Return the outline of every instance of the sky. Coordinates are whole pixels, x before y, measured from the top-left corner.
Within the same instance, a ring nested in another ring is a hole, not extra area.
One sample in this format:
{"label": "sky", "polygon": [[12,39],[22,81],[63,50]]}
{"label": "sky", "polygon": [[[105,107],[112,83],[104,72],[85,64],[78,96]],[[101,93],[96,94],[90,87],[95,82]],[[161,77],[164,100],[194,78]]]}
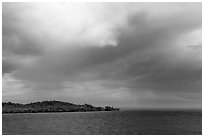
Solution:
{"label": "sky", "polygon": [[21,3],[3,2],[2,8],[2,101],[9,102],[27,103],[46,100],[54,100],[65,101],[80,104],[88,103],[97,106],[102,106],[109,105],[122,108],[202,108],[202,102],[202,3]]}

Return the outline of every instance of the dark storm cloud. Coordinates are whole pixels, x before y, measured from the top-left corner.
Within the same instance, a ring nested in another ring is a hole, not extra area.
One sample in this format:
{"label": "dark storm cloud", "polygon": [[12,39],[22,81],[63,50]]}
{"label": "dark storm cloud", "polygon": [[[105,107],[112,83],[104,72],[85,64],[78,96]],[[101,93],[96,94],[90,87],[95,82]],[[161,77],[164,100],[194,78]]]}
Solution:
{"label": "dark storm cloud", "polygon": [[[200,93],[201,89],[202,69],[196,69],[178,68],[166,68],[163,66],[157,66],[153,65],[144,67],[144,65],[140,66],[141,65],[138,65],[132,68],[130,67],[127,71],[127,73],[131,74],[132,77],[140,75],[143,76],[139,79],[130,82],[129,80],[130,87],[135,88],[145,88],[152,89],[157,92],[171,92],[175,93],[182,92],[196,92]],[[134,69],[134,71],[131,70]],[[142,72],[141,70],[142,67]]]}
{"label": "dark storm cloud", "polygon": [[25,35],[25,33],[23,32],[27,31],[23,28],[21,28],[21,24],[18,22],[22,22],[21,21],[19,18],[19,14],[16,14],[16,15],[12,12],[16,12],[15,9],[15,7],[10,8],[11,11],[9,11],[6,7],[8,6],[4,3],[2,15],[2,35],[3,33],[2,40],[2,49],[11,52],[13,52],[13,54],[22,55],[26,55],[31,56],[40,54],[42,52],[42,48],[41,46],[39,47],[42,43],[40,43],[41,39],[40,38],[36,39],[30,35]]}
{"label": "dark storm cloud", "polygon": [[4,75],[4,73],[9,73],[15,70],[16,69],[15,65],[11,64],[13,63],[7,62],[3,60],[2,63],[2,75]]}
{"label": "dark storm cloud", "polygon": [[[43,49],[38,48],[38,43],[33,41],[32,39],[26,38],[27,37],[22,38],[15,36],[9,35],[11,36],[3,36],[3,50],[6,50],[13,53],[13,54],[25,56],[33,56],[40,55],[42,51],[41,50]],[[6,38],[7,37],[9,38]]]}

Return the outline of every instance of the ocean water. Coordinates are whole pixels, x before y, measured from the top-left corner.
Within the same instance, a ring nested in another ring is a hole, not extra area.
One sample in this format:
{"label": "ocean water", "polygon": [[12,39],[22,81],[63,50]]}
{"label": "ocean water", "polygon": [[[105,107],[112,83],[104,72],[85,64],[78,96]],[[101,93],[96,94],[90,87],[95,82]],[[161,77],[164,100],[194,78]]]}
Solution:
{"label": "ocean water", "polygon": [[123,111],[101,112],[76,112],[54,113],[16,114],[3,114],[2,119],[2,131],[3,135],[9,134],[14,135],[61,135],[76,135],[74,134],[83,135],[133,135],[137,134],[144,135],[156,135],[160,134],[167,135],[178,135],[180,134],[185,135],[189,135],[202,134],[202,111],[153,111],[141,110],[139,111]]}

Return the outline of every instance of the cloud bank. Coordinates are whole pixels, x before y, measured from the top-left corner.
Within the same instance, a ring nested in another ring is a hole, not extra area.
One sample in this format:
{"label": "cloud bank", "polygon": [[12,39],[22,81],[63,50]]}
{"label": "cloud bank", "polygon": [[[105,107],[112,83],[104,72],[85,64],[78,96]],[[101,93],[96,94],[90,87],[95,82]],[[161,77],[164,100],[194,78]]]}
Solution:
{"label": "cloud bank", "polygon": [[3,3],[3,46],[2,68],[3,70],[3,101],[28,102],[39,100],[64,100],[79,103],[91,103],[97,105],[112,105],[120,107],[147,108],[201,108],[202,78],[202,16],[201,3]]}

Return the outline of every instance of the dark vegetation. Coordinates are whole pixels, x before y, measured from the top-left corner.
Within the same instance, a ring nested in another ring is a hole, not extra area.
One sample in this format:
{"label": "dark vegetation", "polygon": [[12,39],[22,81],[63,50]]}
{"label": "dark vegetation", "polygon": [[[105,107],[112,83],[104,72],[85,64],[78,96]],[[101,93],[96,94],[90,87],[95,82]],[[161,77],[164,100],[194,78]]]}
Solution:
{"label": "dark vegetation", "polygon": [[26,104],[13,103],[9,102],[7,103],[3,102],[2,105],[2,113],[32,113],[49,112],[78,112],[95,111],[116,111],[120,110],[118,108],[114,108],[109,106],[103,107],[95,107],[89,104],[79,105],[73,104],[68,102],[54,101],[43,101],[41,102],[37,102]]}

